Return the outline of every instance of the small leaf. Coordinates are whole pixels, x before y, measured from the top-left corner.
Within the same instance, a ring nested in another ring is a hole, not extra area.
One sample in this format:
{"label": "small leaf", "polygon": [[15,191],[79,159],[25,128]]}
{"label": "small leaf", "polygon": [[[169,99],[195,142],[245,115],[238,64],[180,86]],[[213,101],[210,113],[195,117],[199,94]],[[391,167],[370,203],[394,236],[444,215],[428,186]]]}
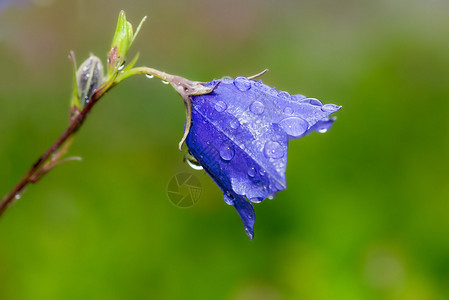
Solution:
{"label": "small leaf", "polygon": [[70,51],[70,53],[68,57],[72,64],[72,65],[73,87],[71,100],[70,103],[70,120],[73,120],[79,113],[81,111],[80,102],[78,91],[77,77],[76,72],[77,74],[77,68],[75,55],[74,51]]}
{"label": "small leaf", "polygon": [[235,207],[243,222],[248,236],[253,238],[254,214],[252,203],[258,203],[267,198],[274,198],[276,193],[286,188],[286,173],[288,145],[288,140],[302,137],[313,131],[327,131],[335,119],[327,117],[342,107],[331,104],[323,105],[320,101],[300,95],[294,95],[269,87],[261,82],[242,77],[214,80],[203,85],[214,89],[211,93],[191,97],[192,112],[190,132],[186,140],[189,151],[223,191],[225,202]]}

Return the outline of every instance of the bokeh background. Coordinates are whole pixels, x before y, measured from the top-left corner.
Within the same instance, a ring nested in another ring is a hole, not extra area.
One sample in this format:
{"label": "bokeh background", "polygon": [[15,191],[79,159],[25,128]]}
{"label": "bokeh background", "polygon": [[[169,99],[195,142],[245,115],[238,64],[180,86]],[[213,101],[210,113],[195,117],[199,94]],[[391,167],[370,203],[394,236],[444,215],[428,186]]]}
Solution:
{"label": "bokeh background", "polygon": [[[248,240],[236,211],[225,204],[218,188],[204,172],[190,169],[176,146],[183,132],[184,108],[180,97],[169,87],[145,76],[133,78],[113,89],[94,109],[71,147],[70,154],[83,157],[83,162],[70,162],[55,169],[38,184],[30,186],[22,198],[0,219],[0,299],[449,299],[449,140],[447,114],[449,105],[449,0],[315,1],[257,0],[123,1],[0,0],[0,194],[5,195],[30,166],[66,128],[72,81],[68,52],[74,50],[80,63],[92,52],[105,59],[121,8],[135,27],[144,15],[149,16],[129,54],[141,52],[140,63],[195,80],[206,81],[224,76],[251,75],[269,67],[271,71],[263,77],[265,83],[293,93],[300,93],[343,106],[334,127],[326,134],[313,134],[289,144],[288,189],[278,194],[277,199],[256,205],[255,240]],[[168,202],[167,183],[179,172],[192,172],[202,182],[202,196],[194,207],[181,209]]]}

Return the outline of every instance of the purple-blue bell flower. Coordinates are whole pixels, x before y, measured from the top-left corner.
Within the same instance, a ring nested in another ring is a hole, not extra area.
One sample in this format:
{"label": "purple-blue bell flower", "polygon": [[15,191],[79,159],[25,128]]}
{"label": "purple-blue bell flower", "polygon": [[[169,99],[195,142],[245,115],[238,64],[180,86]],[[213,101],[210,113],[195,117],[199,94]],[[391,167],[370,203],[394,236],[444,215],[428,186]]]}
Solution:
{"label": "purple-blue bell flower", "polygon": [[322,104],[319,100],[299,95],[291,95],[286,92],[277,90],[260,82],[243,77],[225,78],[204,84],[204,86],[215,89],[209,94],[191,96],[191,126],[186,142],[190,153],[213,179],[223,192],[225,203],[234,206],[243,221],[246,234],[253,239],[255,215],[252,203],[258,203],[267,198],[274,198],[277,192],[286,189],[286,173],[288,140],[302,137],[314,131],[325,132],[331,127],[335,119],[327,117],[342,107],[332,104]]}

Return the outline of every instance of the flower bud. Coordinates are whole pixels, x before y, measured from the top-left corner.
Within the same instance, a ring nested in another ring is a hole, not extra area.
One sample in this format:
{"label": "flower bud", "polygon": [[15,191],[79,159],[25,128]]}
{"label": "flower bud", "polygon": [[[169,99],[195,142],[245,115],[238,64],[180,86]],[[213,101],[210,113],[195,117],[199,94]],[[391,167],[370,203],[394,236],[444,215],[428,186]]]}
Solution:
{"label": "flower bud", "polygon": [[133,32],[132,25],[126,19],[124,11],[120,11],[116,29],[111,46],[108,59],[108,70],[112,70],[116,67],[119,67],[124,61],[127,53],[131,45],[133,38]]}
{"label": "flower bud", "polygon": [[139,31],[142,24],[145,21],[146,17],[143,18],[134,34],[133,28],[131,23],[126,20],[126,16],[124,12],[125,11],[121,11],[118,18],[116,30],[113,38],[110,50],[108,54],[108,61],[107,65],[108,71],[108,75],[112,74],[119,69],[125,62],[126,57],[127,53]]}
{"label": "flower bud", "polygon": [[77,71],[76,74],[77,87],[78,91],[78,96],[80,100],[80,104],[81,108],[85,106],[90,100],[93,94],[99,86],[103,83],[104,79],[104,75],[103,66],[99,58],[93,55],[91,55],[88,59],[84,61]]}

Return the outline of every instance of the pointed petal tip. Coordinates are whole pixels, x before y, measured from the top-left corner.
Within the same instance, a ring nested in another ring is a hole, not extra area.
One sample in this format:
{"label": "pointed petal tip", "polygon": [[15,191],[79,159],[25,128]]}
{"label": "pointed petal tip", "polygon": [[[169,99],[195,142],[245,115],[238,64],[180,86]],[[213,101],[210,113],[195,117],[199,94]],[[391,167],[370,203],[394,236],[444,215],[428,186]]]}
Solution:
{"label": "pointed petal tip", "polygon": [[334,104],[325,104],[321,107],[322,111],[329,113],[333,113],[341,109],[342,107],[343,106],[339,106]]}
{"label": "pointed petal tip", "polygon": [[252,241],[254,234],[255,215],[253,206],[250,201],[247,200],[242,196],[231,192],[230,191],[228,196],[227,193],[224,193],[224,199],[226,203],[233,205],[240,217],[243,222],[245,232]]}
{"label": "pointed petal tip", "polygon": [[253,228],[247,227],[245,227],[245,232],[250,239],[251,240],[253,240],[254,236],[254,232]]}

